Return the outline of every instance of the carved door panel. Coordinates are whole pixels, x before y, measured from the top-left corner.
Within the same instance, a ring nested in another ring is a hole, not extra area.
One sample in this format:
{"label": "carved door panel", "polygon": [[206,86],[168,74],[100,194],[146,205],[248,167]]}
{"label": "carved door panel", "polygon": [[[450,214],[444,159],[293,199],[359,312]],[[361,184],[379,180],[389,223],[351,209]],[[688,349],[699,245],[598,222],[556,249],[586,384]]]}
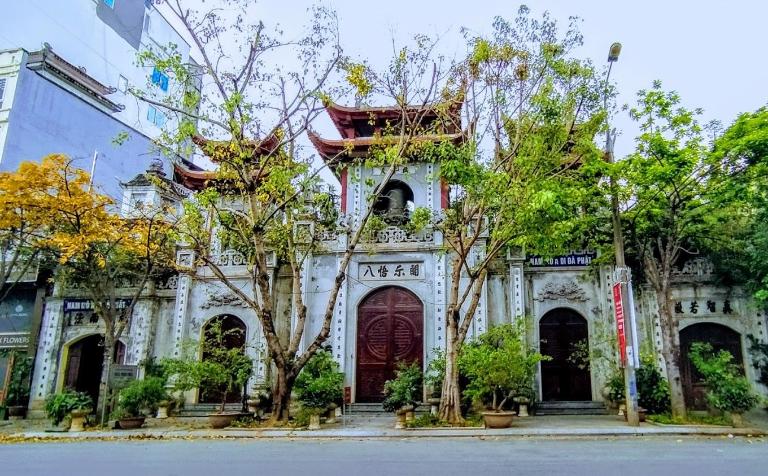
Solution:
{"label": "carved door panel", "polygon": [[357,350],[356,402],[379,402],[383,400],[383,387],[386,380],[392,379],[399,362],[423,364],[423,307],[419,299],[409,291],[396,287],[389,287],[374,292],[363,301],[358,309]]}
{"label": "carved door panel", "polygon": [[588,329],[586,320],[575,312],[565,309],[552,310],[540,320],[540,352],[544,355],[550,356],[552,360],[541,363],[542,393],[542,399],[546,401],[552,400],[561,401],[579,401],[592,400],[590,370],[569,358],[580,342],[588,343]]}
{"label": "carved door panel", "polygon": [[67,373],[66,372],[65,388],[76,388],[82,350],[82,346],[77,344],[70,347],[68,354]]}
{"label": "carved door panel", "polygon": [[689,326],[680,331],[681,361],[681,377],[686,405],[689,409],[700,410],[708,410],[706,395],[707,386],[704,382],[703,377],[694,367],[689,356],[691,345],[695,342],[706,342],[712,345],[714,351],[725,350],[734,355],[734,362],[740,366],[743,372],[743,360],[741,348],[741,338],[739,333],[725,326],[712,323],[702,323]]}

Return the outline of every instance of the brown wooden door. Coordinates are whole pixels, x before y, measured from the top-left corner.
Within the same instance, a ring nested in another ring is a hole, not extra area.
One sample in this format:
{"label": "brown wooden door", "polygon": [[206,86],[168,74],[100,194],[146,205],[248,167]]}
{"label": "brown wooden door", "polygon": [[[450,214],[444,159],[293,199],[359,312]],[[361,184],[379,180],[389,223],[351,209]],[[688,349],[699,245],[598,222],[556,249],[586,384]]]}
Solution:
{"label": "brown wooden door", "polygon": [[541,362],[542,394],[542,399],[546,401],[554,400],[559,401],[582,401],[591,400],[591,381],[589,369],[575,362],[568,361],[578,342],[588,343],[588,328],[586,320],[575,312],[567,309],[556,309],[546,314],[540,321],[540,352],[544,355],[550,356],[553,360]]}
{"label": "brown wooden door", "polygon": [[689,409],[702,410],[707,410],[706,392],[707,388],[702,376],[694,367],[689,356],[691,345],[695,342],[703,342],[710,343],[715,351],[726,350],[734,356],[735,363],[741,366],[743,372],[743,360],[741,348],[741,338],[739,333],[725,326],[712,323],[701,323],[689,326],[680,331],[681,359],[681,377],[686,405]]}
{"label": "brown wooden door", "polygon": [[379,402],[383,400],[383,387],[385,381],[393,378],[398,362],[412,363],[417,361],[419,366],[423,366],[423,307],[421,301],[410,291],[397,287],[388,287],[375,291],[363,300],[358,309],[357,348],[356,402]]}

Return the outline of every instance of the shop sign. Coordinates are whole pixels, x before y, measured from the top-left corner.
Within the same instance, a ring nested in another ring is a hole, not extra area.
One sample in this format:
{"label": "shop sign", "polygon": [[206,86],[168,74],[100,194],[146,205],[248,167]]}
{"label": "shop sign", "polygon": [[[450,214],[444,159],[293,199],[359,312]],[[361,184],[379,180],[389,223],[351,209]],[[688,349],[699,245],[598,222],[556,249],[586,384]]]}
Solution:
{"label": "shop sign", "polygon": [[13,348],[27,348],[30,343],[30,333],[2,333],[0,336],[0,348],[4,348],[6,349]]}

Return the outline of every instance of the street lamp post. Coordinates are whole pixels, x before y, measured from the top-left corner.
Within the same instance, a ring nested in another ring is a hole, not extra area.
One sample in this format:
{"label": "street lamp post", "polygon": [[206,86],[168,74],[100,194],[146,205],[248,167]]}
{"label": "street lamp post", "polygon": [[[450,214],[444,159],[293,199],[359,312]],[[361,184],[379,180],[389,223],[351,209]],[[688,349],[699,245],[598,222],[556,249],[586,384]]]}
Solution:
{"label": "street lamp post", "polygon": [[[613,294],[620,358],[624,368],[625,392],[625,408],[628,424],[632,426],[639,426],[638,400],[635,368],[639,366],[639,357],[636,344],[637,338],[630,269],[626,265],[625,259],[623,235],[620,217],[617,185],[615,177],[612,173],[610,177],[613,236],[615,255],[615,265],[613,280],[614,285]],[[609,67],[605,82],[605,90],[604,105],[607,115],[607,94],[608,82],[613,64],[618,60],[621,50],[621,43],[613,43],[610,48],[608,57]],[[608,162],[614,163],[614,156],[613,152],[615,139],[613,132],[609,125],[606,132],[605,156]]]}

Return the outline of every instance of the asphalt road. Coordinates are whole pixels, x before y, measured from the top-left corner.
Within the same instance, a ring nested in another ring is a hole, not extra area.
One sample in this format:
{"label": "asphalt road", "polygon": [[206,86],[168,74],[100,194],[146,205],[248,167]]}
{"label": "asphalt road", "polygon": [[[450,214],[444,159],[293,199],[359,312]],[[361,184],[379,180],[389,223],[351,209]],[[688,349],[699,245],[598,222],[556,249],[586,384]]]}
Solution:
{"label": "asphalt road", "polygon": [[768,441],[759,439],[696,438],[672,439],[655,437],[619,439],[451,439],[445,438],[388,440],[256,440],[97,441],[91,442],[0,444],[0,475],[86,475],[115,476],[174,475],[185,476],[204,475],[225,476],[245,474],[252,475],[296,475],[309,476],[332,475],[497,475],[649,475],[653,476],[768,475]]}

